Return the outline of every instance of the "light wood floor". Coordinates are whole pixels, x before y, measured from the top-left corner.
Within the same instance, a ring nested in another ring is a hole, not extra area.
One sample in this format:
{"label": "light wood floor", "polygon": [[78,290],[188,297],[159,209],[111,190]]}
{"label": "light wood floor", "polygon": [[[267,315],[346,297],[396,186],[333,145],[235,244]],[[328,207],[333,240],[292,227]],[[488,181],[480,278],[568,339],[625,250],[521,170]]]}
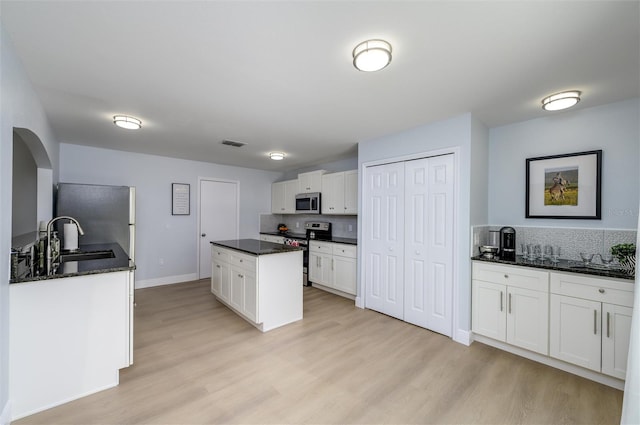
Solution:
{"label": "light wood floor", "polygon": [[353,302],[314,288],[304,288],[304,320],[263,334],[215,300],[209,291],[208,280],[136,290],[135,365],[121,371],[120,386],[20,420],[16,424],[185,424],[256,423],[274,424],[313,423],[319,424],[379,423],[590,424],[619,424],[622,402],[622,392],[478,343],[466,347],[445,337],[368,310],[355,308]]}

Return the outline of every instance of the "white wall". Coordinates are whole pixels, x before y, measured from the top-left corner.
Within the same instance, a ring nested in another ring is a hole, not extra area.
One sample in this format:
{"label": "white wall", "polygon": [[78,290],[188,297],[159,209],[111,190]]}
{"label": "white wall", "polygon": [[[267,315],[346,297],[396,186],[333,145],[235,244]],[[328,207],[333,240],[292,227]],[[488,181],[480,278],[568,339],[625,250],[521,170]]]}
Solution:
{"label": "white wall", "polygon": [[[467,338],[470,327],[470,307],[471,303],[470,276],[470,239],[471,211],[476,208],[486,209],[486,201],[480,200],[481,196],[474,196],[474,201],[482,204],[477,206],[471,203],[471,182],[475,181],[474,186],[482,186],[481,182],[486,182],[486,168],[481,159],[485,155],[488,133],[482,124],[469,114],[466,114],[447,120],[415,128],[396,134],[360,143],[358,154],[359,171],[363,174],[363,167],[366,163],[443,149],[458,148],[459,182],[458,227],[456,256],[459,288],[457,309],[458,313],[457,321],[459,329],[454,329],[454,339],[463,341]],[[362,198],[359,200],[359,224],[367,213],[362,207]],[[360,276],[358,294],[363,294],[362,281]],[[480,212],[476,219],[482,219],[487,213]],[[472,151],[479,159],[471,159]],[[359,227],[358,235],[362,235],[362,231]],[[358,192],[362,193],[361,183]],[[359,247],[360,253],[362,245],[360,240]]]}
{"label": "white wall", "polygon": [[[8,320],[9,298],[9,261],[11,237],[11,224],[13,135],[14,128],[22,128],[29,129],[38,135],[51,162],[57,165],[58,157],[58,143],[51,130],[41,104],[19,60],[15,54],[8,35],[0,25],[0,135],[0,260],[0,296],[0,366],[0,424],[9,422],[8,365],[8,345],[9,335]],[[54,168],[52,175],[55,180],[57,175]]]}
{"label": "white wall", "polygon": [[13,155],[12,192],[12,237],[14,237],[37,231],[37,185],[38,173],[36,164],[32,154],[26,144],[18,134],[14,132]]}
{"label": "white wall", "polygon": [[[639,199],[640,169],[639,163],[640,129],[638,123],[640,115],[640,101],[638,98],[602,106],[552,114],[547,117],[490,129],[489,172],[489,224],[497,225],[514,225],[564,227],[635,229],[637,225]],[[602,220],[540,219],[525,219],[525,159],[535,157],[594,150],[603,149],[602,182]]]}
{"label": "white wall", "polygon": [[[259,233],[259,213],[270,212],[271,194],[271,183],[282,175],[278,172],[272,172],[157,156],[80,146],[62,143],[60,150],[60,182],[136,186],[136,282],[147,281],[170,283],[186,278],[197,276],[197,252],[199,241],[197,215],[198,177],[220,178],[239,182],[240,194],[240,238],[257,238]],[[187,216],[171,216],[171,183],[187,183],[191,185],[191,214]],[[159,265],[162,257],[165,265]]]}

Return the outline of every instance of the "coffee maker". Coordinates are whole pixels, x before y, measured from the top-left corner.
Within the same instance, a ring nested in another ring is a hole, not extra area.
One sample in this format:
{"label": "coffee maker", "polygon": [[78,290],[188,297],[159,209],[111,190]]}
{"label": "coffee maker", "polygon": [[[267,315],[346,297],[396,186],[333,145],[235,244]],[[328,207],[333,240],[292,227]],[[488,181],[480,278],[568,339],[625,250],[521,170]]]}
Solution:
{"label": "coffee maker", "polygon": [[508,261],[516,261],[516,233],[515,229],[511,227],[505,226],[500,229],[500,259]]}

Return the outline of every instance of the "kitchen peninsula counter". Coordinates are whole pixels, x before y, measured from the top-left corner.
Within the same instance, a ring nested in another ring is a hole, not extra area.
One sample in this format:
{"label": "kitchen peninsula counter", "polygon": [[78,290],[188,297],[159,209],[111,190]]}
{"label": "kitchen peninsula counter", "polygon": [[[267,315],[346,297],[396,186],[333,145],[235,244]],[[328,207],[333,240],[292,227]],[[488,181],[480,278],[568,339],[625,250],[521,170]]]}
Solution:
{"label": "kitchen peninsula counter", "polygon": [[[136,267],[134,263],[119,244],[115,243],[102,243],[98,244],[91,244],[79,245],[78,252],[90,254],[95,252],[112,251],[115,257],[77,261],[67,261],[62,263],[47,275],[46,270],[41,270],[34,266],[30,273],[24,277],[10,280],[11,284],[30,282],[54,279],[124,271],[133,271]],[[62,251],[62,255],[68,254],[68,252]]]}
{"label": "kitchen peninsula counter", "polygon": [[303,252],[301,247],[288,246],[254,239],[240,239],[236,240],[211,241],[212,253],[212,266],[211,291],[216,298],[245,320],[263,332],[300,320],[303,316]]}

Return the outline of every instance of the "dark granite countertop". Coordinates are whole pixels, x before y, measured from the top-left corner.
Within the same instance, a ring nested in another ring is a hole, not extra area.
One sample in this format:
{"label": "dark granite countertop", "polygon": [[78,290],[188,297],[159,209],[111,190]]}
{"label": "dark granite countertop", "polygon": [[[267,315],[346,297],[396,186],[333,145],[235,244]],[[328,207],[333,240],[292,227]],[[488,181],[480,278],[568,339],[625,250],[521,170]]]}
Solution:
{"label": "dark granite countertop", "polygon": [[[306,235],[299,233],[292,233],[288,232],[284,233],[278,232],[260,232],[260,234],[270,235],[277,236],[282,236],[286,238],[297,239],[302,239],[306,240]],[[357,238],[332,237],[330,240],[326,240],[325,242],[330,242],[357,245]],[[319,241],[325,241],[321,240]]]}
{"label": "dark granite countertop", "polygon": [[[86,253],[101,251],[112,250],[114,254],[114,258],[108,258],[78,261],[71,261],[62,263],[55,269],[50,274],[46,274],[46,270],[42,270],[34,269],[25,277],[9,281],[12,284],[53,279],[104,273],[135,270],[135,266],[134,262],[130,260],[128,256],[118,243],[105,243],[103,244],[93,244],[79,245],[79,252]],[[63,250],[62,255],[67,254]]]}
{"label": "dark granite countertop", "polygon": [[238,239],[236,240],[213,241],[209,242],[214,245],[239,251],[258,256],[261,255],[275,254],[303,250],[299,247],[291,246],[254,239]]}
{"label": "dark granite countertop", "polygon": [[586,267],[581,261],[565,260],[561,259],[556,263],[549,260],[526,260],[521,256],[517,256],[515,261],[510,261],[498,259],[489,259],[479,256],[471,257],[472,260],[528,267],[551,270],[554,271],[576,273],[612,278],[617,278],[630,280],[634,280],[636,276],[627,274],[621,270],[614,267],[607,268],[596,264]]}

